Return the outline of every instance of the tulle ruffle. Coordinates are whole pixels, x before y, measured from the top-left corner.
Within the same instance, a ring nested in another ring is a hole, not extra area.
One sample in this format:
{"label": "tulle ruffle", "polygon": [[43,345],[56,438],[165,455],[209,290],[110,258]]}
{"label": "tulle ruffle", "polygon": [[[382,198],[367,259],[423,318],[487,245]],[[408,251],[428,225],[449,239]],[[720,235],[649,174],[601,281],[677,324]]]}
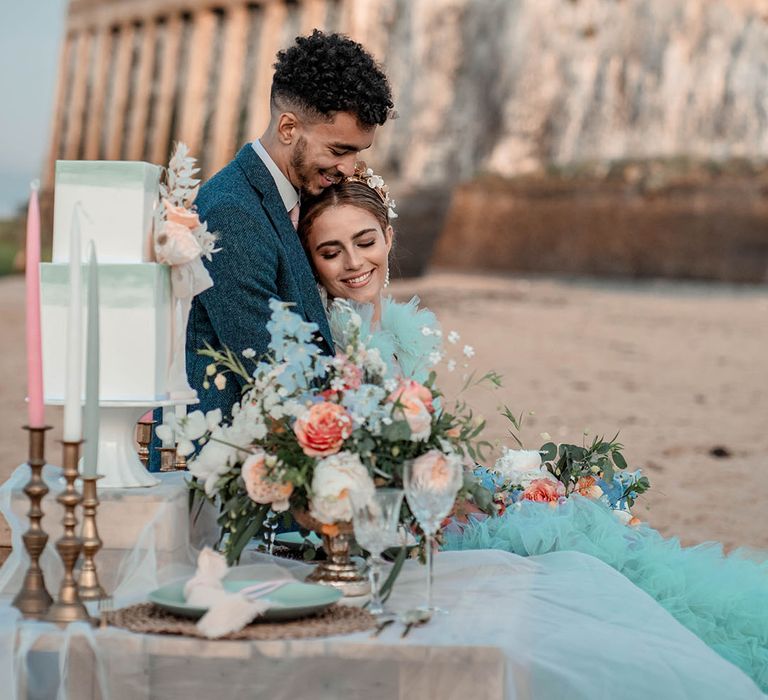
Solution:
{"label": "tulle ruffle", "polygon": [[[593,556],[610,565],[655,599],[680,622],[718,653],[748,674],[763,691],[768,691],[768,560],[748,557],[746,551],[736,551],[725,557],[721,545],[714,543],[684,548],[677,538],[665,538],[645,524],[635,528],[625,526],[604,506],[580,497],[573,497],[556,509],[540,503],[524,502],[500,516],[479,521],[474,520],[462,530],[447,533],[445,550],[498,549],[526,556],[558,551],[576,551]],[[571,591],[565,595],[599,595],[599,591]]]}

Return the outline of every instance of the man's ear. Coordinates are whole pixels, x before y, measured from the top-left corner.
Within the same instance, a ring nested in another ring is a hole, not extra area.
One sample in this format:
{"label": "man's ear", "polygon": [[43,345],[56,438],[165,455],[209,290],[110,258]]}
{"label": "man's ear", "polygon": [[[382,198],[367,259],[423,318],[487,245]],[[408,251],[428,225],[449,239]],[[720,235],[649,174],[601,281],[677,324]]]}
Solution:
{"label": "man's ear", "polygon": [[278,116],[277,127],[277,137],[281,144],[286,145],[290,145],[296,140],[296,134],[299,123],[297,116],[292,112],[283,112]]}

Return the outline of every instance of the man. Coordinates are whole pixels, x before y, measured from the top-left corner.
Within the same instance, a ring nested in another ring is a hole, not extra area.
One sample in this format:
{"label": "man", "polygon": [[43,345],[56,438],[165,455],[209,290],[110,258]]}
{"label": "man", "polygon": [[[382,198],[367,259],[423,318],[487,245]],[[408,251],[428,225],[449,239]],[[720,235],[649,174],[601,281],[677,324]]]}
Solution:
{"label": "man", "polygon": [[326,352],[334,351],[329,328],[311,269],[295,230],[301,193],[315,194],[353,172],[358,153],[371,146],[377,126],[385,122],[393,106],[387,78],[362,46],[341,35],[314,31],[310,37],[298,37],[293,47],[278,53],[272,86],[270,123],[260,139],[243,147],[231,162],[202,186],[196,201],[201,219],[207,222],[209,230],[220,232],[219,249],[207,266],[215,285],[194,299],[187,334],[187,370],[191,386],[198,390],[201,411],[221,408],[225,416],[240,398],[241,386],[232,376],[223,390],[202,388],[208,359],[196,353],[207,344],[217,349],[227,347],[238,354],[251,347],[259,356],[267,351],[269,302],[273,297],[294,304],[294,310],[319,326]]}

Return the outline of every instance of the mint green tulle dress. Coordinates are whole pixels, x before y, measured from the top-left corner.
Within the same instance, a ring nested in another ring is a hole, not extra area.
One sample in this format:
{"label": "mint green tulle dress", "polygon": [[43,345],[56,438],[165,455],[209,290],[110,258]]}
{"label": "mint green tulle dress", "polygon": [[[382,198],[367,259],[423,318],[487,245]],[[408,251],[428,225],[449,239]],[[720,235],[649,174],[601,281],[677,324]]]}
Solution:
{"label": "mint green tulle dress", "polygon": [[[628,527],[619,521],[605,505],[574,495],[567,502],[555,508],[543,503],[525,501],[506,511],[502,516],[473,521],[461,530],[455,529],[447,534],[444,548],[451,550],[498,549],[525,556],[539,555],[557,551],[575,551],[593,556],[614,568],[651,596],[681,623],[722,656],[748,674],[764,692],[768,691],[768,561],[738,550],[725,557],[721,545],[713,543],[684,548],[677,538],[666,538],[649,526]],[[599,591],[564,591],[564,595],[600,595]]]}
{"label": "mint green tulle dress", "polygon": [[[470,524],[447,531],[444,550],[497,549],[524,556],[540,555],[560,551],[574,551],[592,556],[611,566],[652,597],[681,623],[723,657],[748,674],[764,692],[768,692],[768,559],[750,557],[740,550],[724,557],[721,545],[714,543],[684,548],[677,538],[666,538],[649,526],[628,527],[618,520],[605,505],[574,495],[555,509],[544,503],[524,501],[510,508],[501,516],[470,520]],[[442,346],[437,319],[431,311],[418,308],[419,299],[415,297],[405,304],[384,297],[380,324],[372,326],[372,306],[357,304],[333,304],[328,307],[330,325],[337,347],[344,348],[351,308],[362,317],[361,337],[368,338],[367,347],[377,347],[393,373],[424,382],[432,365],[428,357]],[[566,590],[563,596],[600,596],[600,590],[580,591]]]}

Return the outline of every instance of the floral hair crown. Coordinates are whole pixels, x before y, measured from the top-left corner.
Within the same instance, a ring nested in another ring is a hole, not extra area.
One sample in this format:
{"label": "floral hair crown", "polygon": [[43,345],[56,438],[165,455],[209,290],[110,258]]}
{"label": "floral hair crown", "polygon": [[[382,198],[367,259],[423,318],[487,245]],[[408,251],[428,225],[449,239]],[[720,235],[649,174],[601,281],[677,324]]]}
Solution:
{"label": "floral hair crown", "polygon": [[346,182],[355,181],[365,184],[377,193],[387,208],[389,221],[398,217],[395,211],[395,201],[390,196],[388,188],[381,176],[374,173],[372,169],[368,167],[364,161],[357,161],[354,173],[346,178]]}

